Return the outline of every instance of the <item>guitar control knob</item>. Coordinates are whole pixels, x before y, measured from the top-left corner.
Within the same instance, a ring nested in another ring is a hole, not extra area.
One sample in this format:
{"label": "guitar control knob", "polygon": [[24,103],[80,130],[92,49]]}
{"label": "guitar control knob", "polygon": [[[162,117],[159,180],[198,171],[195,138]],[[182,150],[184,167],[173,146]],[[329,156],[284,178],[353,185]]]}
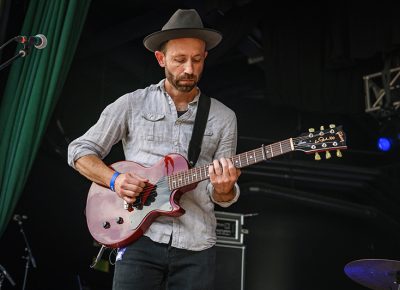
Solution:
{"label": "guitar control knob", "polygon": [[123,218],[122,217],[118,217],[117,219],[116,217],[116,223],[119,224],[123,224],[124,222]]}
{"label": "guitar control knob", "polygon": [[106,229],[110,228],[110,226],[111,226],[109,222],[105,221],[107,222],[103,222],[103,228]]}

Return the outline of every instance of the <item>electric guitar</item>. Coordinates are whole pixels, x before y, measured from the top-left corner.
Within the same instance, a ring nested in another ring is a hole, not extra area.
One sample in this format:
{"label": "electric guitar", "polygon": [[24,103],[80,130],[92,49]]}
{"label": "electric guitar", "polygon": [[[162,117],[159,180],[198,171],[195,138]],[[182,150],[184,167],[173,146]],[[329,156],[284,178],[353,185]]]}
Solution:
{"label": "electric guitar", "polygon": [[[168,154],[152,167],[144,167],[132,161],[122,161],[111,164],[112,168],[122,173],[133,172],[150,180],[134,203],[128,204],[114,192],[107,188],[93,182],[89,190],[85,212],[89,230],[93,238],[99,243],[106,247],[117,248],[126,246],[141,237],[155,219],[160,215],[179,217],[186,211],[178,205],[180,197],[186,192],[195,188],[199,182],[208,179],[208,168],[211,164],[190,168],[187,160],[179,154]],[[330,125],[328,130],[321,127],[319,132],[312,129],[296,138],[291,138],[236,155],[230,158],[236,168],[241,168],[273,158],[292,151],[302,151],[308,154],[314,153],[316,161],[322,159],[318,152],[325,152],[328,160],[331,156],[330,151],[335,150],[338,157],[342,156],[340,149],[347,149],[346,142],[346,135],[340,126]]]}

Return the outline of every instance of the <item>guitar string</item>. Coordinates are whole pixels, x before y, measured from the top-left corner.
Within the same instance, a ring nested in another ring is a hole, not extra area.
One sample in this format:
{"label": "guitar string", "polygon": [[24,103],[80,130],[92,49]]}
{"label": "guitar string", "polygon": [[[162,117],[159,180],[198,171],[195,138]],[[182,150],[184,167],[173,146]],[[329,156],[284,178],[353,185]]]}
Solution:
{"label": "guitar string", "polygon": [[[258,161],[252,161],[258,159],[262,161],[275,156],[292,151],[292,144],[287,142],[291,140],[286,138],[286,140],[279,142],[263,146],[263,147],[239,154],[235,156],[231,157],[232,161],[242,163],[242,158],[246,157],[246,165],[255,164]],[[171,184],[178,184],[178,186],[173,186],[172,190],[195,182],[197,182],[207,178],[208,174],[203,177],[202,171],[206,172],[207,168],[213,164],[209,164],[202,167],[192,169],[185,171],[179,172],[168,177],[173,180]],[[269,146],[271,150],[270,156],[268,156],[269,151],[267,151],[267,158],[264,158],[262,152],[264,148]],[[295,141],[302,140],[310,137],[302,137],[290,138]],[[255,157],[249,163],[248,156]],[[332,143],[332,140],[327,140],[329,141],[323,143]],[[275,147],[279,146],[279,150]],[[200,179],[196,176],[200,175]]]}
{"label": "guitar string", "polygon": [[[246,157],[246,165],[253,164],[257,162],[252,160],[260,160],[261,156],[261,161],[265,160],[265,159],[261,151],[263,151],[264,148],[269,146],[272,150],[265,152],[267,153],[267,159],[274,156],[280,155],[284,153],[292,151],[292,144],[287,142],[291,140],[289,139],[268,145],[231,157],[232,161],[241,163],[245,161],[240,159]],[[202,167],[191,169],[187,171],[178,172],[170,176],[173,184],[178,184],[178,188],[181,185],[187,185],[187,182],[193,181],[195,182],[199,181],[197,176],[200,175],[200,180],[207,177],[209,174],[203,176],[203,170],[205,173],[207,168],[213,164],[209,164]],[[300,137],[296,138],[291,138],[295,141],[300,139],[304,139],[304,137]],[[254,159],[248,160],[248,155],[250,158],[254,157]],[[279,150],[275,147],[279,146]],[[272,153],[268,156],[270,152]]]}
{"label": "guitar string", "polygon": [[[210,164],[195,168],[190,169],[187,171],[183,171],[167,176],[160,181],[165,184],[168,178],[168,188],[171,190],[177,189],[184,186],[206,179],[210,175],[207,173],[207,168],[214,164],[211,163]],[[238,159],[237,161],[242,162],[241,158],[245,156],[246,158],[246,165],[256,164],[258,161],[252,161],[259,159],[260,161],[264,161],[268,159],[268,150],[267,153],[267,157],[265,158],[262,150],[269,146],[271,149],[271,157],[280,155],[284,153],[283,150],[286,153],[292,151],[292,143],[286,144],[291,139],[287,139],[282,141],[263,146],[231,157],[232,161],[235,161],[234,159]],[[153,191],[157,186],[161,182],[157,182],[156,185],[147,185],[144,187],[142,193],[148,190]],[[291,138],[294,141],[303,140],[309,138],[308,136],[299,137]],[[190,176],[198,178],[197,175],[200,175],[200,180],[193,181],[193,177],[190,183]],[[248,160],[249,153],[251,153],[254,158],[250,163]],[[178,187],[173,186],[171,189],[170,182],[170,178],[174,184],[178,183]],[[146,197],[152,197],[157,195],[157,193],[151,193]],[[281,149],[275,151],[273,147],[277,146]],[[329,140],[323,143],[332,143],[333,141]],[[204,171],[205,176],[203,179],[203,175],[202,171]],[[318,137],[318,134],[314,135]]]}
{"label": "guitar string", "polygon": [[[171,188],[168,186],[171,190],[177,189],[186,185],[190,185],[190,176],[196,176],[200,175],[203,179],[203,173],[206,174],[207,170],[205,169],[212,165],[212,162],[210,164],[188,170],[188,172],[182,171],[166,177],[161,180],[161,182],[158,182],[154,185],[149,185],[145,186],[142,192],[142,196],[148,189],[152,192],[156,187],[162,183],[166,184],[167,179],[179,179],[172,183],[178,183],[178,187]],[[256,159],[265,160],[262,151],[263,148],[261,147],[248,152],[252,152],[253,156],[258,156],[254,158]],[[231,159],[244,157],[243,156],[247,153],[244,153],[231,157]],[[156,191],[155,193],[150,193],[146,198],[152,197],[157,195]],[[289,144],[281,147],[287,149],[291,148]],[[246,163],[251,163],[246,160]],[[198,180],[199,182],[202,180]],[[208,172],[207,175],[208,178]],[[193,178],[192,181],[193,183]]]}

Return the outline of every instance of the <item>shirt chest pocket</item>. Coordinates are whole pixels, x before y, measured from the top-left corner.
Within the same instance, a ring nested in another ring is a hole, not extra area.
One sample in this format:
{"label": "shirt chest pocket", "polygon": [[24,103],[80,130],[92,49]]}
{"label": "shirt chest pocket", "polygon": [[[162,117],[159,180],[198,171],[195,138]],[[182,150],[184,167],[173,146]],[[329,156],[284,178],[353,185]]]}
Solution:
{"label": "shirt chest pocket", "polygon": [[165,115],[160,113],[148,112],[144,112],[142,113],[141,124],[142,124],[141,128],[142,132],[145,137],[146,140],[151,141],[162,141],[166,140],[167,134],[167,128],[165,120]]}
{"label": "shirt chest pocket", "polygon": [[206,128],[204,132],[204,135],[202,143],[202,154],[206,157],[214,156],[214,154],[217,149],[219,140],[217,135],[216,132],[213,131],[212,128]]}

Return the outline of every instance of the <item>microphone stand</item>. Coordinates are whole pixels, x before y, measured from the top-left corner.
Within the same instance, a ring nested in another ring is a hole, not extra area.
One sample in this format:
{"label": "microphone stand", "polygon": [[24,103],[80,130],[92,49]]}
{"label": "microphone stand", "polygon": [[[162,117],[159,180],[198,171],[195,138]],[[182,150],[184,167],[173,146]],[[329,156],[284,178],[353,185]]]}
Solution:
{"label": "microphone stand", "polygon": [[25,242],[26,248],[25,246],[26,256],[21,257],[26,260],[25,270],[23,284],[22,290],[24,290],[26,285],[27,277],[29,269],[31,263],[34,268],[38,267],[36,266],[36,262],[34,258],[30,247],[25,233],[22,224],[22,218],[18,218],[17,221],[18,224],[20,228],[20,231],[23,236]]}

